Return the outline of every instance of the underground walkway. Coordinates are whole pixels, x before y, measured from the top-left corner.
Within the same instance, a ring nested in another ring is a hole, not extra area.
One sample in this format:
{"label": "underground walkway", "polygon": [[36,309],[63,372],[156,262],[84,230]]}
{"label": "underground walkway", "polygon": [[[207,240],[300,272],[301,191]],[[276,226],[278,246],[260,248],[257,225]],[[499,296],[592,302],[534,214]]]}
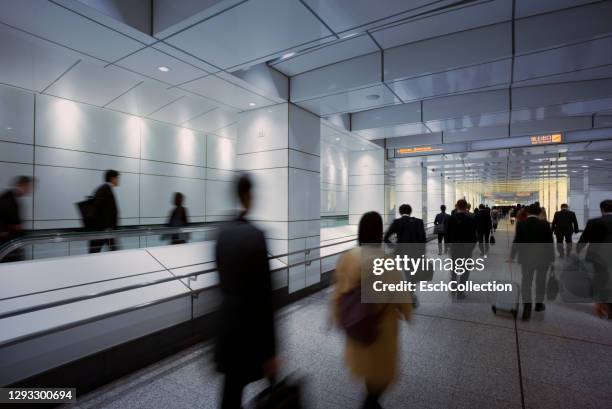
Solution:
{"label": "underground walkway", "polygon": [[[591,305],[548,304],[545,313],[534,313],[530,322],[515,321],[510,317],[493,316],[489,303],[432,303],[422,302],[409,323],[402,326],[400,378],[384,397],[382,403],[385,408],[610,408],[612,397],[612,322],[596,318]],[[306,408],[359,408],[364,391],[361,385],[349,376],[343,364],[343,338],[338,331],[329,327],[328,308],[330,290],[327,289],[289,306],[279,313],[278,324],[279,343],[282,351],[284,371],[303,376],[306,382],[305,399]],[[79,398],[76,408],[217,408],[221,381],[212,363],[210,343],[202,343]],[[498,251],[508,248],[511,236],[509,225],[503,224],[496,235]],[[245,402],[266,386],[264,381],[249,386],[245,392]],[[429,242],[428,251],[436,251],[436,242]]]}

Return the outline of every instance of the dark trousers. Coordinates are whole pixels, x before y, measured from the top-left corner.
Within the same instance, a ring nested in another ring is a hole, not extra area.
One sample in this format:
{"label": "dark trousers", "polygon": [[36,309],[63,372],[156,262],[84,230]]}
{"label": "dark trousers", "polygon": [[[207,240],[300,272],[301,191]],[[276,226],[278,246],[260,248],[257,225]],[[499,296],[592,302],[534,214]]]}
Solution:
{"label": "dark trousers", "polygon": [[477,233],[478,243],[481,254],[487,253],[489,251],[490,231],[478,231]]}
{"label": "dark trousers", "polygon": [[248,382],[246,382],[242,376],[233,374],[226,374],[224,380],[223,393],[222,398],[221,409],[240,409],[242,406],[242,397],[244,388]]}
{"label": "dark trousers", "polygon": [[110,251],[115,251],[120,249],[115,239],[111,238],[112,239],[107,239],[91,240],[89,243],[89,253],[99,253],[105,245],[108,245]]}
{"label": "dark trousers", "polygon": [[564,249],[563,242],[565,239],[567,253],[568,255],[571,253],[572,249],[572,233],[570,230],[569,232],[559,233],[555,233],[557,244],[557,250],[562,257],[565,253]]}
{"label": "dark trousers", "polygon": [[546,281],[548,268],[548,264],[521,264],[521,274],[522,272],[521,289],[522,299],[523,303],[532,303],[532,286],[535,274],[536,288],[536,297],[535,299],[536,303],[542,303],[544,300],[546,288]]}
{"label": "dark trousers", "polygon": [[[439,253],[446,252],[447,250],[446,241],[446,237],[444,233],[437,233],[438,247],[438,249]],[[444,247],[442,244],[443,240],[444,242]]]}

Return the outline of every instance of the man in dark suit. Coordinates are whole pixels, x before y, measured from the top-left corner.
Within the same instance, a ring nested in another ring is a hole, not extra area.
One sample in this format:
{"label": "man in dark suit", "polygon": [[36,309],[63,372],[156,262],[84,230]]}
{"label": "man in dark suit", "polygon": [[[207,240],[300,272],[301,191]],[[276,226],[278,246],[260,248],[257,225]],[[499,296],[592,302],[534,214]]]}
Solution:
{"label": "man in dark suit", "polygon": [[[15,179],[14,188],[4,191],[0,197],[0,246],[5,243],[14,239],[22,235],[24,229],[21,208],[21,203],[22,198],[28,195],[32,192],[33,184],[32,178],[28,176],[20,176]],[[23,260],[25,256],[22,249],[17,249],[6,256],[1,262],[10,262]]]}
{"label": "man in dark suit", "polygon": [[[556,237],[557,247],[560,257],[564,257],[566,255],[570,255],[572,248],[572,234],[579,231],[576,214],[568,209],[568,205],[564,203],[560,205],[562,210],[555,212],[552,223],[552,230]],[[564,250],[563,242],[565,239],[567,251]]]}
{"label": "man in dark suit", "polygon": [[489,249],[489,245],[490,235],[492,228],[492,221],[489,207],[487,209],[484,204],[480,204],[477,213],[475,213],[474,218],[476,222],[477,228],[477,237],[480,251],[481,255],[488,253]]}
{"label": "man in dark suit", "polygon": [[247,384],[265,377],[272,379],[277,372],[276,341],[274,323],[274,312],[271,277],[268,260],[268,254],[263,232],[251,224],[246,218],[252,202],[250,177],[243,175],[238,179],[237,186],[238,197],[244,209],[236,220],[220,231],[216,246],[216,263],[218,270],[222,297],[216,339],[215,360],[219,371],[225,374],[222,402],[222,408],[241,408],[243,389]]}
{"label": "man in dark suit", "polygon": [[395,234],[397,243],[425,243],[426,239],[424,225],[422,220],[411,216],[412,209],[409,204],[402,204],[399,209],[400,217],[394,220],[384,236],[384,243],[391,243],[390,238]]}
{"label": "man in dark suit", "polygon": [[544,300],[548,268],[554,260],[555,256],[552,233],[549,223],[538,218],[541,211],[540,205],[534,204],[527,207],[527,219],[517,222],[516,230],[510,256],[511,261],[518,255],[518,260],[521,265],[522,280],[521,285],[521,292],[524,305],[522,320],[529,320],[531,316],[532,304],[532,285],[535,274],[536,288],[536,311],[545,311]]}
{"label": "man in dark suit", "polygon": [[588,249],[584,260],[593,263],[594,269],[593,288],[596,301],[596,312],[601,317],[607,316],[612,319],[612,282],[610,270],[612,263],[612,249],[610,243],[612,243],[612,200],[608,199],[600,202],[601,217],[589,220],[578,242],[577,251],[579,254],[588,243]]}
{"label": "man in dark suit", "polygon": [[[477,241],[477,226],[473,216],[469,213],[467,200],[461,199],[457,201],[455,214],[452,215],[448,221],[447,234],[447,240],[450,247],[450,255],[453,260],[470,258]],[[454,270],[451,274],[451,281],[457,281],[459,276],[459,283],[467,283],[470,273],[467,271],[460,275],[456,274]],[[461,299],[465,299],[465,292],[457,292],[457,298]]]}
{"label": "man in dark suit", "polygon": [[[437,235],[438,243],[438,255],[440,255],[447,252],[447,243],[446,234],[448,222],[450,215],[446,213],[446,206],[441,204],[440,208],[441,212],[437,214],[434,220],[434,231]],[[444,246],[442,246],[442,242],[444,239]]]}
{"label": "man in dark suit", "polygon": [[[105,183],[98,187],[94,194],[95,222],[95,228],[101,230],[116,229],[118,225],[118,220],[119,212],[113,189],[119,186],[119,173],[115,170],[107,170],[105,173]],[[99,253],[105,245],[108,245],[110,251],[118,250],[118,245],[113,237],[108,239],[98,239],[90,241],[89,253]]]}

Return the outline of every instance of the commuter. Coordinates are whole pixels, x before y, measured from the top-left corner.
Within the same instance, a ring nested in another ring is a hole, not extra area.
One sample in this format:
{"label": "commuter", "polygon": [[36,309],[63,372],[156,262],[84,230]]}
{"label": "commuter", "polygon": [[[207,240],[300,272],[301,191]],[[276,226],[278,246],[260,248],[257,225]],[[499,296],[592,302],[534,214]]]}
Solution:
{"label": "commuter", "polygon": [[[468,203],[463,199],[457,200],[457,212],[448,220],[447,235],[447,239],[450,246],[450,251],[451,257],[455,260],[461,258],[470,258],[477,241],[477,226],[473,216],[468,211]],[[469,270],[460,275],[459,281],[463,283],[467,282],[469,278]],[[458,276],[454,270],[451,274],[451,279],[457,282]],[[466,295],[462,292],[457,292],[457,298],[464,299]]]}
{"label": "commuter", "polygon": [[494,206],[491,211],[492,231],[495,232],[496,232],[498,225],[499,220],[501,216],[500,213],[499,209],[495,206]]}
{"label": "commuter", "polygon": [[490,234],[493,227],[490,212],[484,205],[480,203],[478,212],[474,216],[476,222],[477,228],[477,238],[481,256],[489,252],[489,248]]}
{"label": "commuter", "polygon": [[593,263],[594,268],[593,287],[596,304],[596,313],[603,318],[606,314],[609,319],[612,319],[612,280],[611,276],[612,256],[611,248],[609,243],[612,243],[612,200],[607,199],[600,203],[600,209],[602,216],[589,220],[578,242],[577,251],[579,254],[587,244],[589,244],[585,260]]}
{"label": "commuter", "polygon": [[[12,189],[7,190],[0,195],[0,246],[24,234],[24,230],[22,208],[22,199],[33,191],[33,179],[28,176],[20,176],[15,179],[14,184]],[[17,249],[10,253],[3,259],[0,262],[11,262],[25,260],[25,255],[23,249]]]}
{"label": "commuter", "polygon": [[512,207],[510,210],[510,224],[513,225],[515,224],[517,214],[519,210],[520,205],[517,205],[517,207]]}
{"label": "commuter", "polygon": [[218,235],[216,247],[216,262],[219,274],[219,282],[222,297],[215,343],[215,360],[219,371],[225,375],[221,408],[241,408],[243,389],[248,384],[265,377],[272,381],[277,371],[276,343],[271,275],[268,260],[268,253],[263,232],[245,219],[252,205],[253,197],[251,192],[252,184],[249,175],[243,175],[238,178],[236,185],[238,198],[243,209],[238,218],[222,229]]}
{"label": "commuter", "polygon": [[369,307],[371,315],[377,317],[373,328],[367,328],[371,331],[379,330],[372,335],[373,340],[367,344],[361,340],[347,334],[345,342],[345,357],[346,363],[352,375],[364,381],[367,390],[367,394],[363,408],[381,408],[379,401],[380,397],[395,379],[400,360],[398,342],[399,331],[398,324],[399,319],[409,320],[411,311],[411,304],[406,302],[361,304],[361,298],[352,297],[361,287],[362,274],[367,277],[368,272],[362,272],[362,265],[368,265],[362,260],[377,257],[384,257],[384,252],[381,246],[383,231],[382,217],[377,212],[370,212],[363,215],[359,223],[358,234],[358,240],[359,246],[342,255],[337,265],[334,278],[335,286],[332,302],[333,315],[338,323],[343,324],[343,311],[347,311],[347,304],[358,299],[357,303],[350,304],[352,309]]}
{"label": "commuter", "polygon": [[[184,195],[179,192],[175,192],[173,202],[175,207],[170,214],[168,221],[168,226],[173,227],[183,227],[188,224],[188,220],[187,209],[183,206],[184,200]],[[187,234],[183,233],[173,233],[170,237],[171,244],[183,244],[187,242]]]}
{"label": "commuter", "polygon": [[[446,212],[446,206],[441,204],[440,208],[441,212],[436,215],[434,222],[434,231],[437,235],[438,243],[438,254],[440,255],[447,252],[447,242],[446,237],[447,227],[448,221],[450,217]],[[443,249],[442,242],[444,239],[444,251]]]}
{"label": "commuter", "polygon": [[[556,238],[557,244],[557,248],[560,257],[570,256],[572,249],[572,233],[578,233],[579,230],[576,216],[574,212],[569,210],[568,204],[561,204],[561,210],[555,212],[552,223],[552,230]],[[563,241],[565,240],[567,248],[565,252]]]}
{"label": "commuter", "polygon": [[[516,218],[516,221],[517,223],[526,220],[528,216],[527,206],[523,205],[521,205],[520,210],[518,210]],[[539,213],[538,216],[539,218]]]}
{"label": "commuter", "polygon": [[540,207],[540,213],[538,216],[539,219],[543,221],[548,222],[546,209],[544,207]]}
{"label": "commuter", "polygon": [[555,259],[555,255],[552,234],[549,223],[539,219],[541,208],[535,203],[526,208],[527,218],[522,221],[518,220],[510,256],[510,262],[518,253],[518,260],[521,265],[521,273],[522,277],[521,286],[522,299],[524,304],[522,320],[529,320],[531,316],[532,304],[532,286],[535,274],[536,288],[536,302],[535,311],[545,311],[544,301],[547,273],[549,266]]}
{"label": "commuter", "polygon": [[408,204],[402,204],[399,209],[400,217],[394,220],[388,229],[384,236],[384,243],[391,243],[390,239],[392,235],[396,235],[396,243],[425,243],[426,239],[424,225],[422,220],[411,216],[412,210],[411,206]]}
{"label": "commuter", "polygon": [[[116,229],[118,225],[118,220],[119,212],[114,193],[114,188],[118,187],[120,174],[115,170],[107,170],[105,173],[105,183],[98,187],[93,196],[95,212],[95,220],[94,227],[99,230]],[[106,244],[110,251],[118,250],[119,246],[114,238],[108,239],[97,239],[90,241],[89,249],[89,253],[99,253]]]}

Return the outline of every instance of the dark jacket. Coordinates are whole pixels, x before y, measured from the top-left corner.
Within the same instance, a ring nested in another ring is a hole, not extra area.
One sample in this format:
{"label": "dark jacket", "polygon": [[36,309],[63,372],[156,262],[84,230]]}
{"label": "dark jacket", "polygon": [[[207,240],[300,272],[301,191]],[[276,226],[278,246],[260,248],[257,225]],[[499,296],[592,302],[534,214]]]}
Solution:
{"label": "dark jacket", "polygon": [[584,260],[608,266],[612,263],[612,245],[608,244],[612,242],[612,213],[601,217],[592,219],[588,221],[583,232],[580,236],[576,251],[581,252],[588,242],[590,243]]}
{"label": "dark jacket", "polygon": [[511,251],[511,258],[514,258],[518,253],[518,261],[522,264],[546,265],[554,261],[555,255],[553,241],[552,231],[548,222],[538,219],[538,217],[527,217],[527,220],[517,222],[515,236]]}
{"label": "dark jacket", "polygon": [[21,231],[16,229],[17,226],[21,226],[23,222],[21,217],[18,199],[13,189],[4,192],[0,197],[0,243],[8,241],[20,235]]}
{"label": "dark jacket", "polygon": [[426,239],[424,225],[422,220],[410,216],[404,215],[399,218],[395,219],[390,226],[384,236],[385,243],[391,243],[390,238],[395,233],[397,243],[425,243]]}
{"label": "dark jacket", "polygon": [[444,212],[442,212],[437,214],[434,220],[434,225],[436,226],[441,225],[442,227],[442,234],[446,234],[447,230],[448,222],[451,216]]}
{"label": "dark jacket", "polygon": [[239,218],[220,231],[216,246],[216,262],[218,269],[222,299],[216,337],[215,358],[219,372],[236,375],[249,382],[263,377],[263,364],[276,355],[276,344],[274,322],[274,313],[271,278],[268,260],[268,254],[263,233],[243,218]]}
{"label": "dark jacket", "polygon": [[103,183],[94,193],[94,203],[96,211],[96,220],[95,227],[101,229],[116,228],[118,225],[118,221],[119,213],[118,208],[112,188],[107,183]]}
{"label": "dark jacket", "polygon": [[[183,227],[188,225],[188,220],[187,209],[182,206],[176,206],[172,211],[169,216],[168,221],[168,227]],[[178,244],[185,243],[189,238],[189,233],[174,233],[169,236],[169,238],[173,244]]]}
{"label": "dark jacket", "polygon": [[474,218],[476,222],[478,232],[486,233],[492,230],[492,223],[490,211],[487,209],[480,209],[476,214],[475,212]]}
{"label": "dark jacket", "polygon": [[554,233],[560,235],[564,235],[568,233],[578,233],[578,229],[579,230],[576,216],[574,212],[566,209],[555,212],[552,223],[552,229]]}
{"label": "dark jacket", "polygon": [[467,213],[456,212],[455,214],[451,216],[448,222],[447,233],[447,239],[449,243],[477,243],[476,228],[476,222],[474,218],[471,214]]}

